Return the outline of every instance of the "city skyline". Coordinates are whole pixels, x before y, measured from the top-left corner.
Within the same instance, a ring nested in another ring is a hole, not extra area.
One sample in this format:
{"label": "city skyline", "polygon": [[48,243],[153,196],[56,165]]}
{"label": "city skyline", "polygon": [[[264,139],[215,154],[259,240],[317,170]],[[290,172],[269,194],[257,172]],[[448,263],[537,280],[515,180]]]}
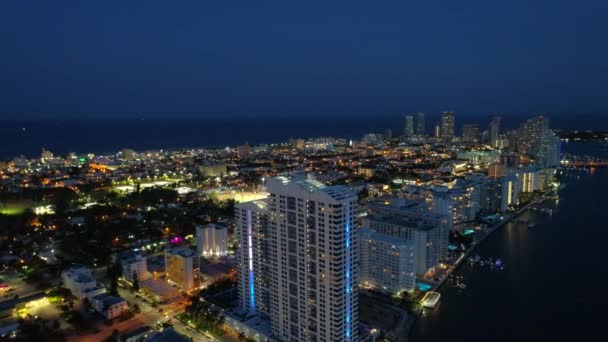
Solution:
{"label": "city skyline", "polygon": [[608,340],[608,332],[595,322],[608,301],[601,293],[602,277],[577,281],[581,276],[597,274],[604,266],[598,254],[606,244],[604,190],[608,190],[608,45],[601,43],[608,29],[608,2],[555,0],[494,2],[477,0],[293,2],[123,1],[8,1],[0,4],[0,290],[0,340],[64,342],[195,342],[391,342]]}

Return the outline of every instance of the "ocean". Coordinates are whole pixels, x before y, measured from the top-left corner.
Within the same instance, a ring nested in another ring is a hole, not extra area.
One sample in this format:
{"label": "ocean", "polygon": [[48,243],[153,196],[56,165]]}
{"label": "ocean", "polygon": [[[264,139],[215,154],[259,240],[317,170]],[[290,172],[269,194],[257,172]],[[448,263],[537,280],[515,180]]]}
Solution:
{"label": "ocean", "polygon": [[[356,139],[367,133],[385,133],[389,128],[395,136],[403,133],[403,114],[373,116],[316,116],[292,118],[286,117],[267,117],[263,118],[245,117],[199,119],[180,118],[176,119],[134,119],[6,120],[0,121],[0,159],[8,159],[21,155],[32,157],[39,157],[42,147],[60,155],[71,152],[82,153],[98,153],[115,152],[124,148],[132,148],[136,150],[189,148],[194,147],[224,147],[230,145],[286,142],[290,137],[299,138],[329,136]],[[608,118],[600,116],[579,117],[551,117],[551,127],[566,129],[608,129]],[[456,120],[457,132],[461,129],[463,123],[478,123],[482,130],[487,128],[491,116],[476,117],[457,114]],[[518,126],[526,117],[504,115],[502,127],[511,128]],[[431,133],[435,124],[439,121],[439,115],[426,115],[426,131]]]}

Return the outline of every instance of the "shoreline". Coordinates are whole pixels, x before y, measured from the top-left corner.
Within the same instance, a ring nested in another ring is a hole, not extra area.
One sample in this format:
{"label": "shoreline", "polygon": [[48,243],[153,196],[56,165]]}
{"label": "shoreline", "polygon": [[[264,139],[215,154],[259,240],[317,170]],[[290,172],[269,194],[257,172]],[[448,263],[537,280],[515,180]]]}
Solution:
{"label": "shoreline", "polygon": [[478,240],[473,242],[472,244],[457,260],[446,273],[429,291],[434,291],[439,290],[447,278],[462,265],[463,261],[482,243],[497,230],[518,217],[524,213],[530,206],[541,203],[546,200],[546,196],[554,192],[556,192],[560,189],[552,189],[545,192],[538,196],[538,198],[519,209],[514,213],[505,217],[504,219],[490,227],[484,232],[485,234]]}
{"label": "shoreline", "polygon": [[[544,202],[546,200],[546,196],[550,194],[559,192],[560,188],[545,191],[534,200],[519,209],[514,213],[505,217],[504,219],[490,227],[478,241],[474,241],[472,245],[462,254],[446,273],[428,292],[432,291],[434,292],[439,290],[452,273],[455,272],[476,248],[497,230],[518,217],[528,210],[530,206]],[[413,333],[418,320],[422,314],[423,310],[422,308],[413,313],[414,319],[409,328],[407,341],[412,341]]]}

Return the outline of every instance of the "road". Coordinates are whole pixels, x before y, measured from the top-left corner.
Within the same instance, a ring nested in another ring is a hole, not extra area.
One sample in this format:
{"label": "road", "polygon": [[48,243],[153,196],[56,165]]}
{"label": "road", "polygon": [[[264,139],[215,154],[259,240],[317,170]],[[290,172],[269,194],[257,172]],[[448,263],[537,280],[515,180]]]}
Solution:
{"label": "road", "polygon": [[[177,320],[175,316],[183,312],[185,305],[180,303],[186,301],[181,298],[164,305],[160,305],[156,308],[152,307],[149,301],[136,297],[134,293],[124,289],[119,289],[119,295],[130,303],[137,303],[142,312],[132,319],[139,319],[143,323],[140,325],[147,325],[151,327],[155,327],[159,323],[165,322],[170,319],[172,319],[173,327],[178,333],[191,338],[195,341],[215,341],[216,339],[209,337],[198,332]],[[159,312],[160,309],[163,313]]]}

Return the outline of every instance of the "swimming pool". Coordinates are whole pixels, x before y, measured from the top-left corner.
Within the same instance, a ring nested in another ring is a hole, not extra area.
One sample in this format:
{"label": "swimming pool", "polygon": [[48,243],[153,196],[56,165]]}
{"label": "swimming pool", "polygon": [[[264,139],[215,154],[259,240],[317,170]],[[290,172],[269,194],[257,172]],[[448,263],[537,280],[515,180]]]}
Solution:
{"label": "swimming pool", "polygon": [[419,282],[415,284],[416,285],[420,291],[426,292],[427,291],[431,289],[432,287],[431,285]]}

